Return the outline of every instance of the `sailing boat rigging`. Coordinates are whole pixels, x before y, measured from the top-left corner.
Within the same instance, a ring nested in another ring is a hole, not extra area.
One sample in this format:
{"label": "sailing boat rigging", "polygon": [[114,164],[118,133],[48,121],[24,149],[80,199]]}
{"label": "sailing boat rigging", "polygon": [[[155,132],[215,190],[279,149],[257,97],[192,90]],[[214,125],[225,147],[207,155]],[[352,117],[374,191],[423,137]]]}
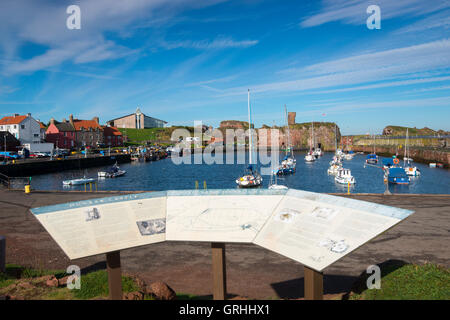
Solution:
{"label": "sailing boat rigging", "polygon": [[250,91],[248,88],[248,112],[249,134],[249,165],[246,171],[243,176],[235,180],[239,188],[244,188],[259,187],[262,182],[262,178],[257,169],[253,167],[253,140],[251,116],[250,99]]}
{"label": "sailing boat rigging", "polygon": [[290,131],[289,127],[287,109],[285,104],[284,108],[286,125],[287,133],[287,140],[286,151],[285,156],[281,163],[281,166],[276,170],[276,174],[281,175],[295,173],[296,165],[296,160],[293,153],[293,149],[291,145],[290,135]]}
{"label": "sailing boat rigging", "polygon": [[412,159],[409,156],[409,134],[408,129],[407,127],[406,135],[406,139],[404,157],[404,167],[405,173],[409,176],[419,176],[421,173],[419,169],[415,166],[412,166],[411,163]]}
{"label": "sailing boat rigging", "polygon": [[313,140],[313,123],[312,121],[311,131],[310,148],[309,152],[306,154],[305,159],[306,162],[314,162],[316,158],[315,158],[312,145],[314,143]]}

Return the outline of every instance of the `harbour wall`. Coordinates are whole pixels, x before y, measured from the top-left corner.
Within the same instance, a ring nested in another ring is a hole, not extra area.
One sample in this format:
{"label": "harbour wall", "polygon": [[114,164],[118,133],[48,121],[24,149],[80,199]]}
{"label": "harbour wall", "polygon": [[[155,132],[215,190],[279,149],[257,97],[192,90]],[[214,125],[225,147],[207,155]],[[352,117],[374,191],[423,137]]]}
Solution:
{"label": "harbour wall", "polygon": [[[448,149],[418,148],[420,147],[409,147],[409,157],[413,159],[415,162],[430,163],[442,163],[445,167],[450,168],[450,150]],[[403,158],[404,150],[400,149],[396,146],[376,146],[376,154],[383,156],[388,156],[399,155],[401,159]],[[369,153],[373,152],[373,146],[354,145],[350,148],[356,152],[362,152]]]}
{"label": "harbour wall", "polygon": [[20,161],[16,163],[11,163],[3,165],[0,165],[0,173],[10,177],[22,177],[50,173],[67,170],[76,170],[93,167],[111,165],[115,163],[126,163],[131,161],[130,154],[117,154],[119,155],[103,156],[98,156],[83,158],[69,158],[58,160],[51,160],[47,159],[43,160],[38,160]]}

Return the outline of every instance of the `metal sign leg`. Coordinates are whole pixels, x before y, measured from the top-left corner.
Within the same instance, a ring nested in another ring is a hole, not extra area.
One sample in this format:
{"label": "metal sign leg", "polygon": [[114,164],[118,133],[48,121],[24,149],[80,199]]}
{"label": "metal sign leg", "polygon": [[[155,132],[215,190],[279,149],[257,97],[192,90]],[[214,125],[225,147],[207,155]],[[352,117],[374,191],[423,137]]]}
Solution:
{"label": "metal sign leg", "polygon": [[107,269],[108,275],[109,295],[109,299],[114,300],[122,300],[122,287],[121,270],[120,255],[120,251],[113,251],[115,252],[110,252],[106,254]]}
{"label": "metal sign leg", "polygon": [[211,243],[212,253],[212,262],[213,284],[213,300],[225,300],[226,294],[226,273],[225,250],[225,243]]}
{"label": "metal sign leg", "polygon": [[305,266],[304,267],[304,294],[305,300],[323,300],[323,273],[318,272]]}

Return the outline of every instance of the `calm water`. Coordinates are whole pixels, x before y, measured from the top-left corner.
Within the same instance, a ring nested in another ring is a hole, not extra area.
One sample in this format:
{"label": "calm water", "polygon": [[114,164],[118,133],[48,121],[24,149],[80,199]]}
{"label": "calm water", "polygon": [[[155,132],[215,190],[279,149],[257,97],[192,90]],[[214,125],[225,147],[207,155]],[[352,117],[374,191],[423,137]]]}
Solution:
{"label": "calm water", "polygon": [[[98,180],[98,190],[147,190],[152,191],[182,189],[195,189],[195,180],[199,181],[199,185],[201,189],[205,180],[208,188],[236,188],[235,179],[241,175],[246,168],[246,164],[186,164],[176,165],[168,158],[155,162],[122,164],[121,168],[127,171],[126,175],[118,178]],[[305,153],[296,153],[297,163],[297,170],[295,174],[279,178],[279,182],[291,188],[307,190],[307,191],[333,193],[338,192],[347,192],[347,187],[336,183],[333,176],[327,175],[327,169],[334,153],[327,153],[313,163],[305,163],[304,158]],[[411,185],[390,185],[389,190],[393,193],[423,193],[448,194],[450,190],[450,169],[430,168],[426,164],[415,163],[423,175],[417,178],[411,177]],[[356,184],[350,188],[352,193],[383,193],[386,187],[383,181],[383,172],[380,168],[372,167],[363,168],[366,156],[358,154],[351,160],[343,160],[344,167],[351,169],[352,173],[356,180]],[[97,172],[107,168],[101,167],[82,170],[68,171],[57,173],[33,176],[32,185],[34,189],[43,190],[84,190],[84,186],[63,187],[62,180],[78,178],[83,176],[97,178]],[[263,188],[267,188],[270,180],[270,176],[263,176]]]}

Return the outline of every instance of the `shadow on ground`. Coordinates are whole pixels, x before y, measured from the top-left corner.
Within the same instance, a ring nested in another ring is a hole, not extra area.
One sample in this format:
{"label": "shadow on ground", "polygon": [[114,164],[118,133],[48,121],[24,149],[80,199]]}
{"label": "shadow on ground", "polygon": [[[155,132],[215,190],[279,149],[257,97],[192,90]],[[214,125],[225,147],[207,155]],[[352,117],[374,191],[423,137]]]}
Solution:
{"label": "shadow on ground", "polygon": [[[341,275],[324,275],[323,281],[324,291],[324,295],[329,294],[344,294],[342,298],[344,299],[348,299],[351,292],[359,294],[367,289],[366,281],[368,277],[373,274],[367,274],[365,270],[358,277]],[[272,288],[274,289],[280,299],[299,299],[304,298],[304,277],[271,284]],[[381,271],[381,278],[409,263],[400,260],[388,260],[378,264]]]}

